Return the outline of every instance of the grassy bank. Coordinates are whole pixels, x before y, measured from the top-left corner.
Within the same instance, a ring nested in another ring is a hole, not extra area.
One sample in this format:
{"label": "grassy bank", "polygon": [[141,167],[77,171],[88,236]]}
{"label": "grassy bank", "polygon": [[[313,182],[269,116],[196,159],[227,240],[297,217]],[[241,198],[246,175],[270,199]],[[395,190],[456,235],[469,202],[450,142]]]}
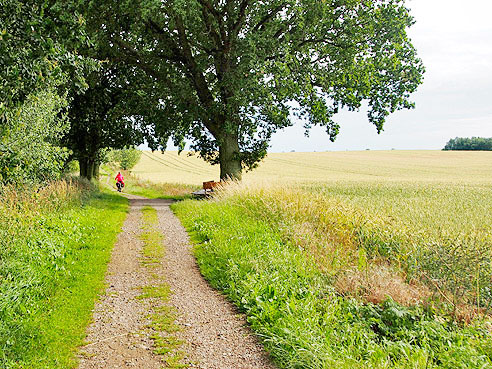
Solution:
{"label": "grassy bank", "polygon": [[191,198],[191,193],[197,189],[197,186],[175,183],[155,183],[145,180],[143,180],[129,174],[126,174],[125,179],[125,185],[124,192],[143,197],[150,198],[182,200],[182,199]]}
{"label": "grassy bank", "polygon": [[76,349],[83,341],[96,296],[103,289],[103,280],[112,247],[126,215],[127,199],[107,193],[101,193],[88,183],[73,181],[55,183],[43,189],[21,191],[5,188],[0,196],[0,263],[0,368],[73,368]]}
{"label": "grassy bank", "polygon": [[[247,315],[252,327],[263,339],[266,346],[282,368],[492,368],[492,344],[490,319],[485,316],[490,303],[491,253],[489,223],[480,220],[490,209],[490,200],[483,200],[490,190],[485,187],[423,187],[418,184],[385,184],[378,187],[344,183],[321,187],[311,186],[307,189],[232,186],[212,201],[185,201],[172,206],[196,241],[196,255],[202,272],[214,287],[224,291]],[[467,214],[473,208],[479,215]]]}

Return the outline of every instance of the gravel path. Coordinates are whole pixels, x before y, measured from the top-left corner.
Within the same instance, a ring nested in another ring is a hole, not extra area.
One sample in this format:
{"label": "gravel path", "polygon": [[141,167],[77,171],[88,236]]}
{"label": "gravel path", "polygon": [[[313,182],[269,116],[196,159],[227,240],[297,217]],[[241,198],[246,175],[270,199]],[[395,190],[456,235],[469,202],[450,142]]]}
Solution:
{"label": "gravel path", "polygon": [[177,324],[183,328],[175,334],[185,342],[181,349],[186,353],[186,360],[189,368],[224,369],[271,369],[275,368],[255,337],[246,325],[245,320],[223,296],[210,287],[201,275],[191,250],[189,239],[185,230],[169,208],[170,200],[153,200],[127,195],[130,199],[130,211],[114,249],[106,280],[108,286],[106,292],[96,304],[94,311],[94,322],[89,326],[87,341],[90,343],[81,349],[79,369],[108,368],[136,368],[147,369],[163,367],[162,357],[154,355],[152,349],[152,341],[145,333],[146,317],[152,310],[150,302],[135,299],[140,293],[141,287],[152,283],[148,271],[138,260],[143,243],[138,238],[141,225],[140,209],[148,204],[157,210],[159,222],[158,229],[163,233],[166,253],[158,272],[165,281],[170,285],[172,293],[169,302],[178,312]]}

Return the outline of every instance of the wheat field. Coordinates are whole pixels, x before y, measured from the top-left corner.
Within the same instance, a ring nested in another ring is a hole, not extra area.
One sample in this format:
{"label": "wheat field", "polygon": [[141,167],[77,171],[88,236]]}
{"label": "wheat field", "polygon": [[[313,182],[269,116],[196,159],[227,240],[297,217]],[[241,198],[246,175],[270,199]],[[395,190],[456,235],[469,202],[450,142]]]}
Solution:
{"label": "wheat field", "polygon": [[[378,304],[376,309],[384,309],[388,301],[396,302],[402,311],[419,311],[419,306],[429,306],[438,314],[428,320],[425,314],[418,313],[417,326],[405,320],[390,320],[391,330],[398,326],[397,346],[401,337],[412,337],[400,365],[379,362],[365,367],[430,368],[428,359],[419,361],[422,347],[415,338],[438,321],[479,322],[480,318],[489,325],[492,314],[492,216],[492,152],[398,151],[382,151],[287,153],[271,153],[255,170],[245,173],[243,183],[231,183],[216,194],[214,201],[185,201],[175,203],[174,211],[198,234],[202,233],[207,254],[198,255],[202,264],[207,263],[208,278],[223,281],[226,273],[233,273],[249,259],[254,266],[238,272],[242,279],[249,270],[253,271],[247,282],[268,272],[273,275],[262,278],[266,286],[250,288],[234,293],[243,296],[275,290],[272,306],[258,311],[277,311],[277,296],[289,296],[289,307],[281,311],[291,311],[293,293],[288,294],[283,291],[297,284],[305,268],[294,260],[306,260],[320,270],[339,296],[355,301]],[[138,177],[155,182],[185,183],[200,186],[202,181],[219,179],[219,170],[197,158],[171,152],[161,153],[144,152],[133,173]],[[351,312],[323,322],[326,331],[315,333],[320,320],[316,320],[311,327],[302,319],[293,331],[301,337],[297,342],[314,342],[308,351],[326,350],[325,358],[330,356],[348,342],[356,342],[350,350],[357,352],[365,347],[354,335],[370,336],[374,330],[353,329]],[[427,355],[437,358],[436,364],[448,359],[436,356],[454,349],[462,362],[431,367],[489,367],[490,357],[483,354],[480,347],[490,347],[490,335],[475,336],[449,344],[444,323],[437,336],[433,327]],[[369,357],[376,352],[386,352],[373,357],[386,358],[388,348],[379,346],[385,339],[369,343],[370,350],[358,357]],[[322,342],[328,346],[346,331],[351,333],[344,343],[332,348],[320,349]],[[301,251],[308,258],[286,259],[285,250]],[[299,299],[299,307],[318,306],[320,300],[316,296],[311,304]],[[483,358],[485,365],[469,364],[466,357]],[[338,332],[329,325],[341,321],[350,323]],[[450,334],[464,337],[468,334],[464,326]],[[342,312],[330,301],[322,316],[328,311]],[[281,251],[282,257],[258,262]],[[319,317],[319,310],[314,310],[303,315]],[[327,287],[312,296],[325,295]],[[261,297],[251,297],[251,301],[266,301]],[[265,271],[258,272],[258,265],[266,265]],[[275,234],[267,243],[265,234]],[[295,268],[292,279],[285,277]],[[436,349],[442,342],[446,342],[442,349]],[[337,332],[328,340],[329,332]]]}
{"label": "wheat field", "polygon": [[[362,183],[381,182],[442,183],[452,185],[492,186],[492,152],[408,151],[398,151],[372,151],[271,153],[252,171],[244,173],[244,182],[289,183],[308,183],[351,182]],[[219,180],[219,167],[210,165],[196,156],[189,156],[189,152],[183,152],[179,155],[174,151],[168,151],[164,153],[144,151],[141,159],[132,172],[138,177],[158,183],[166,182],[199,185],[204,181]]]}
{"label": "wheat field", "polygon": [[[270,154],[257,168],[244,174],[243,184],[263,188],[280,186],[288,192],[300,187],[309,192],[336,199],[356,208],[369,216],[390,221],[393,228],[406,229],[413,234],[425,232],[427,237],[440,240],[444,235],[480,234],[480,238],[492,239],[492,152],[438,151],[349,151],[345,152],[277,153]],[[175,152],[161,153],[146,151],[132,173],[138,177],[157,183],[179,183],[200,186],[204,180],[219,180],[219,167],[212,166],[195,156],[179,155]]]}

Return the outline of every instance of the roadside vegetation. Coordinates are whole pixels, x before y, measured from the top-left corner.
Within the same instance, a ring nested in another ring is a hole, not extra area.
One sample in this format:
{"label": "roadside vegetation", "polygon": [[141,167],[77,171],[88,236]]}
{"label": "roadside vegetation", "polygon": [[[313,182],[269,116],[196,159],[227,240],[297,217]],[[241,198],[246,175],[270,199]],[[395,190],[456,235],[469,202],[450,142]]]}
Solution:
{"label": "roadside vegetation", "polygon": [[121,171],[125,179],[125,186],[123,192],[152,199],[171,199],[180,200],[191,197],[191,192],[197,190],[198,186],[176,182],[176,183],[163,182],[159,183],[153,182],[145,179],[141,179],[130,171],[137,163],[142,156],[142,152],[132,148],[121,150],[111,150],[106,155],[105,163],[102,167],[100,179],[108,184],[114,185],[114,178],[117,172]]}
{"label": "roadside vegetation", "polygon": [[50,183],[45,186],[33,185],[29,188],[2,186],[0,195],[0,368],[69,368],[74,366],[77,346],[82,344],[97,294],[102,291],[104,277],[111,250],[126,214],[127,199],[100,190],[86,181],[69,179]]}
{"label": "roadside vegetation", "polygon": [[284,187],[230,184],[211,201],[186,201],[174,204],[173,208],[196,241],[195,251],[202,273],[213,286],[223,291],[247,314],[248,320],[281,368],[492,368],[491,282],[492,278],[492,246],[490,217],[492,192],[488,186],[466,186],[447,184],[374,182],[370,183],[341,182],[301,187]]}

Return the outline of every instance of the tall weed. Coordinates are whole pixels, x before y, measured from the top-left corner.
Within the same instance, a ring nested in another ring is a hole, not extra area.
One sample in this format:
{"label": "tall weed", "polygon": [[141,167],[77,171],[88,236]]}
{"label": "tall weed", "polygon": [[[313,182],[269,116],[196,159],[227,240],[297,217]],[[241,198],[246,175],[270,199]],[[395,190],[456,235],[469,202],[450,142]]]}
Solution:
{"label": "tall weed", "polygon": [[[363,189],[352,187],[352,195],[366,196],[365,205],[351,200],[346,194],[350,190],[340,185],[340,190],[346,192],[343,196],[326,191],[317,191],[288,187],[248,185],[231,183],[216,196],[216,201],[227,201],[245,209],[251,216],[264,219],[282,235],[285,242],[293,243],[316,263],[319,269],[332,279],[338,291],[346,295],[361,297],[366,301],[380,303],[388,297],[404,305],[436,303],[455,318],[468,320],[490,309],[490,287],[492,279],[492,236],[475,220],[470,220],[460,228],[447,227],[448,219],[436,205],[436,191],[439,195],[456,196],[456,188],[426,188],[419,190],[414,188],[386,186],[376,191],[370,187],[364,194]],[[413,196],[419,196],[422,190],[425,207],[411,208],[414,214],[421,209],[426,213],[432,204],[434,223],[420,224],[380,207],[386,194],[384,201],[397,201],[405,208],[416,204]],[[465,201],[457,196],[455,202]],[[472,199],[475,190],[471,188]],[[409,193],[412,200],[408,203]]]}

